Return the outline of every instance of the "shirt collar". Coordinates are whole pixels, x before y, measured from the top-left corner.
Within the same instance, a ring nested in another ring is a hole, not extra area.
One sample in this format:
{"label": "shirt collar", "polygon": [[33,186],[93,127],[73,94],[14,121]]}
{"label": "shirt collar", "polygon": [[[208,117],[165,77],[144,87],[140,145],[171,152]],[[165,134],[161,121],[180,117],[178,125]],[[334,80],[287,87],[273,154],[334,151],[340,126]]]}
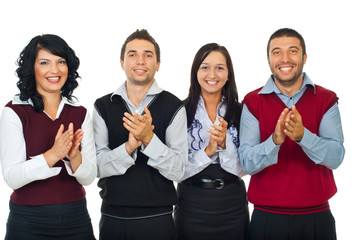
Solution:
{"label": "shirt collar", "polygon": [[[274,82],[274,78],[272,74],[271,76],[263,87],[259,92],[258,94],[269,94],[273,93],[280,94],[281,92],[278,88]],[[306,73],[303,73],[303,83],[300,90],[301,90],[307,86],[308,85],[314,86],[313,87],[315,93],[315,86],[311,79],[310,79]]]}
{"label": "shirt collar", "polygon": [[[220,114],[223,118],[226,110],[226,108],[225,97],[223,96],[222,95],[221,102],[218,104],[217,109],[217,113],[221,113]],[[206,111],[205,108],[204,100],[200,94],[199,102],[198,103],[202,108],[205,112]]]}
{"label": "shirt collar", "polygon": [[[12,104],[17,105],[29,105],[33,106],[33,103],[31,99],[29,98],[28,100],[24,101],[21,100],[19,95],[15,95],[13,99]],[[67,104],[75,107],[79,107],[80,105],[76,98],[73,99],[73,101],[68,100],[66,97],[62,97],[60,104],[61,105]]]}
{"label": "shirt collar", "polygon": [[[113,97],[113,96],[118,95],[122,97],[123,99],[128,100],[127,90],[126,86],[126,82],[124,82],[111,96],[111,102]],[[150,95],[156,95],[163,91],[163,89],[159,87],[155,79],[154,81],[150,88],[146,94],[145,96]]]}

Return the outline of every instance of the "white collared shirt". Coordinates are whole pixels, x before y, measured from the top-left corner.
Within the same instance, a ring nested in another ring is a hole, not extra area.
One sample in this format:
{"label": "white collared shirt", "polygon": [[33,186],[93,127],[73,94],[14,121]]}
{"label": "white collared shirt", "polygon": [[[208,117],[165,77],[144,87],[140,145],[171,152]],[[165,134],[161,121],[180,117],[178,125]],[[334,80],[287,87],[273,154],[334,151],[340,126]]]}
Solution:
{"label": "white collared shirt", "polygon": [[[241,166],[237,149],[239,144],[238,139],[238,131],[233,125],[227,129],[226,142],[226,149],[218,148],[217,152],[213,155],[209,157],[204,151],[209,142],[210,134],[207,130],[210,129],[214,129],[211,126],[212,122],[209,118],[205,107],[203,98],[200,97],[195,115],[194,120],[191,126],[188,130],[188,153],[189,151],[188,163],[186,167],[185,174],[182,179],[182,181],[200,172],[213,163],[219,163],[224,170],[237,176],[241,177],[246,175]],[[220,116],[224,116],[226,111],[226,106],[222,97],[222,102],[217,105],[217,115],[214,124],[218,125],[220,123],[218,119],[218,111]]]}
{"label": "white collared shirt", "polygon": [[[61,167],[49,167],[43,155],[31,156],[31,161],[27,161],[26,156],[26,143],[24,138],[22,122],[16,113],[10,107],[4,107],[0,120],[0,154],[2,170],[5,181],[11,188],[15,190],[34,181],[50,178],[59,174],[61,170]],[[85,185],[89,185],[96,177],[96,155],[94,141],[93,130],[90,117],[87,111],[87,113],[81,128],[84,134],[81,144],[82,163],[78,168],[75,173],[72,170],[69,161],[64,161],[66,169],[69,175],[75,177],[80,184]],[[68,104],[72,106],[81,106],[77,103],[73,103],[64,97],[63,96],[57,112],[56,119],[60,116],[65,104]],[[32,100],[25,101],[21,101],[18,95],[16,95],[13,100],[12,104],[29,105],[33,105]]]}

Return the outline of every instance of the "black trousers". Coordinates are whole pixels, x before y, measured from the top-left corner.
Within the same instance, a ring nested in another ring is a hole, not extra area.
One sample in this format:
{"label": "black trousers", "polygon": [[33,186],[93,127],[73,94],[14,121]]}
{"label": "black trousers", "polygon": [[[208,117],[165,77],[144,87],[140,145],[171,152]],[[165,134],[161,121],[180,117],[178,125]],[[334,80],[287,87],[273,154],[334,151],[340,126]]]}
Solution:
{"label": "black trousers", "polygon": [[8,219],[5,240],[48,240],[52,239],[61,240],[94,240],[93,230],[88,212],[86,206],[86,201],[84,198],[83,200],[74,202],[58,204],[35,206],[26,206],[16,205],[10,201],[10,213]]}
{"label": "black trousers", "polygon": [[[221,189],[206,189],[188,185],[182,183],[178,185],[179,202],[175,214],[175,221],[178,239],[183,240],[235,240],[246,240],[248,235],[249,225],[249,220],[248,203],[246,195],[245,183],[241,180],[236,183],[230,184]],[[225,177],[221,174],[229,174],[218,168],[215,164],[205,171],[208,176]]]}
{"label": "black trousers", "polygon": [[128,220],[111,217],[102,214],[100,222],[100,240],[175,240],[176,236],[173,218],[171,214],[147,218],[137,219],[130,219]]}
{"label": "black trousers", "polygon": [[250,240],[336,240],[335,221],[330,210],[317,213],[301,215],[290,215],[269,213],[256,209],[254,209],[252,216],[250,227]]}

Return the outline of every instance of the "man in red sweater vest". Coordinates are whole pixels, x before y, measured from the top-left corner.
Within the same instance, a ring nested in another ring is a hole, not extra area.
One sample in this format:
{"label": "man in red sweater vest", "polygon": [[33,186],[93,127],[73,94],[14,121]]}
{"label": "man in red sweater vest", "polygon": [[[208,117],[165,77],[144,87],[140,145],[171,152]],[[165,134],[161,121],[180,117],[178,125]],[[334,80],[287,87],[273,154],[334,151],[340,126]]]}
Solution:
{"label": "man in red sweater vest", "polygon": [[248,198],[254,205],[250,230],[250,238],[255,240],[268,239],[280,240],[289,239],[323,239],[327,240],[336,239],[335,222],[330,210],[328,201],[337,191],[332,171],[342,163],[345,151],[343,145],[344,140],[338,105],[338,98],[334,92],[314,84],[303,70],[307,57],[304,39],[299,33],[292,29],[284,28],[273,33],[268,42],[267,49],[267,56],[272,75],[264,86],[247,94],[243,100],[244,104],[240,126],[240,143],[239,152],[242,165],[245,171],[252,175],[248,190]]}

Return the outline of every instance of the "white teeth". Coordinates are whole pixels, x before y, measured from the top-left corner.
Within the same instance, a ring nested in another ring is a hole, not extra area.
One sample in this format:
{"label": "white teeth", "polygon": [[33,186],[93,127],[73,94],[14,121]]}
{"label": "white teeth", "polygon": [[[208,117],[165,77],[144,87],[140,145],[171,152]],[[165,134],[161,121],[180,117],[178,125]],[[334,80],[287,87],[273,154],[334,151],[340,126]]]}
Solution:
{"label": "white teeth", "polygon": [[292,67],[284,67],[280,68],[282,71],[288,71],[292,69]]}
{"label": "white teeth", "polygon": [[50,78],[46,78],[50,81],[55,81],[59,80],[59,77],[52,77]]}
{"label": "white teeth", "polygon": [[217,81],[207,81],[208,84],[212,85],[217,84]]}

